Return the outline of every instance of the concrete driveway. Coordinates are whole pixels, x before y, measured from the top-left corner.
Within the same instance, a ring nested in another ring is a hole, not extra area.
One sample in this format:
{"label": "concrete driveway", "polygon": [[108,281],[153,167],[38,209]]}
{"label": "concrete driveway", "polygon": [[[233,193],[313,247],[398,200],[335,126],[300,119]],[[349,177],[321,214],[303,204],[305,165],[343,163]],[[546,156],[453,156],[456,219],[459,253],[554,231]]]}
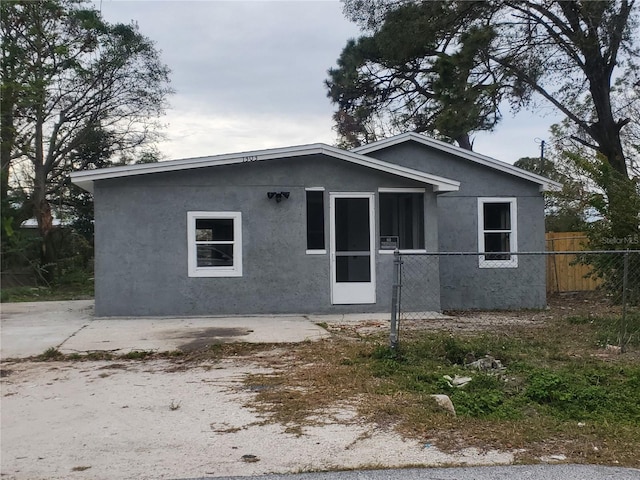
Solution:
{"label": "concrete driveway", "polygon": [[[362,422],[355,403],[338,403],[314,416],[314,420],[299,432],[270,419],[255,406],[256,392],[265,386],[247,378],[271,373],[286,351],[286,346],[267,350],[254,357],[232,357],[199,362],[181,362],[175,359],[72,361],[2,361],[0,472],[3,480],[59,479],[100,480],[123,478],[149,479],[206,478],[286,473],[261,477],[266,480],[383,479],[560,479],[640,479],[638,470],[568,465],[480,469],[371,471],[352,471],[356,468],[459,465],[492,465],[513,463],[515,452],[467,448],[453,453],[443,452],[421,438],[405,438],[388,427]],[[296,342],[326,337],[327,333],[314,322],[379,323],[375,328],[388,328],[387,316],[365,315],[304,317],[300,316],[212,318],[94,319],[92,301],[8,304],[1,304],[1,353],[3,360],[37,355],[52,347],[66,353],[99,350],[115,351],[188,349],[214,342],[244,341],[255,342]],[[289,475],[300,471],[331,471],[323,474]]]}
{"label": "concrete driveway", "polygon": [[55,348],[64,353],[82,353],[94,351],[109,351],[115,353],[125,353],[137,350],[165,351],[194,349],[211,344],[231,342],[272,343],[291,343],[328,337],[328,332],[314,323],[319,317],[295,316],[198,317],[112,318],[94,318],[93,300],[70,301],[5,303],[0,305],[1,318],[0,358],[24,358],[41,354],[49,348]]}

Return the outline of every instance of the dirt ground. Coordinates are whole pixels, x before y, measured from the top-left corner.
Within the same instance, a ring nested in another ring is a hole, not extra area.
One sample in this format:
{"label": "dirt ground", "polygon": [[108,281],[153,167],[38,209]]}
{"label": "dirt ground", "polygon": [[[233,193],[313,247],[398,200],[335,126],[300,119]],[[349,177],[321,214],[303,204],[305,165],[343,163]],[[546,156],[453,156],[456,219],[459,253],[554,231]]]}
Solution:
{"label": "dirt ground", "polygon": [[[470,449],[447,455],[426,442],[405,440],[395,433],[360,421],[351,407],[341,406],[321,414],[319,424],[304,428],[301,434],[287,432],[286,426],[269,422],[248,406],[257,392],[243,383],[246,374],[268,372],[264,358],[241,357],[184,366],[171,359],[43,362],[29,361],[3,362],[1,391],[2,453],[0,472],[2,479],[92,479],[137,478],[141,479],[263,474],[366,467],[509,464],[515,452],[481,451]],[[402,328],[485,329],[507,324],[541,325],[549,312],[543,311],[500,314],[458,313],[451,318],[405,323]],[[388,327],[388,322],[362,320],[354,323],[331,323],[326,326],[329,331],[345,331],[360,335]],[[554,307],[556,312],[576,313],[582,308],[593,308],[573,299],[561,299]]]}
{"label": "dirt ground", "polygon": [[243,375],[265,371],[257,365],[235,360],[175,370],[172,360],[153,360],[141,362],[130,361],[66,362],[23,362],[2,365],[2,479],[100,479],[131,478],[146,479],[279,473],[380,466],[463,464],[477,465],[510,463],[513,458],[511,452],[480,452],[469,449],[450,456],[417,441],[405,441],[392,431],[384,431],[358,421],[353,410],[342,408],[322,415],[323,424],[305,429],[302,435],[286,433],[286,426],[269,423],[245,406],[254,394],[242,384]]}

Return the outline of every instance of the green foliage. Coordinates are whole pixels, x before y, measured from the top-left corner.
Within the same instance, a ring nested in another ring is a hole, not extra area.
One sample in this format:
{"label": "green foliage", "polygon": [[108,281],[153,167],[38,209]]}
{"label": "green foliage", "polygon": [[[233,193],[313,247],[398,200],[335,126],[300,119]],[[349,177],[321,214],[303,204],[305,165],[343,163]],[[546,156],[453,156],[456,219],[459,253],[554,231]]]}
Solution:
{"label": "green foliage", "polygon": [[528,378],[525,396],[530,400],[548,409],[558,418],[573,420],[606,420],[612,418],[625,421],[636,422],[640,421],[640,405],[636,402],[630,402],[624,398],[630,395],[637,397],[640,377],[640,368],[622,368],[614,366],[593,364],[577,368],[572,366],[553,372],[542,370],[534,370]]}
{"label": "green foliage", "polygon": [[[472,132],[493,129],[500,119],[499,101],[506,98],[515,111],[527,107],[547,105],[560,111],[572,126],[572,134],[588,147],[601,153],[614,170],[627,177],[625,153],[621,145],[621,131],[629,122],[640,101],[638,95],[618,93],[637,91],[638,78],[637,15],[632,3],[624,0],[596,2],[482,1],[427,1],[345,0],[344,14],[364,28],[369,34],[347,44],[338,60],[338,68],[329,71],[329,96],[338,108],[334,117],[341,142],[354,146],[400,131],[428,132],[470,149],[472,145],[469,136]],[[618,78],[614,87],[612,77]]]}
{"label": "green foliage", "polygon": [[624,328],[626,334],[624,339],[627,347],[640,347],[640,312],[636,311],[630,311],[626,313],[624,324],[622,326],[622,316],[584,316],[570,317],[566,320],[571,324],[576,325],[588,325],[593,326],[596,332],[592,338],[593,343],[601,347],[605,347],[608,345],[618,345],[621,328]]}
{"label": "green foliage", "polygon": [[[575,165],[579,172],[584,174],[594,185],[591,195],[590,202],[591,206],[603,217],[603,221],[595,223],[589,234],[590,240],[594,248],[619,249],[620,242],[616,242],[615,240],[639,235],[640,231],[640,187],[637,179],[628,177],[615,169],[607,159],[601,155],[586,155],[581,152],[564,151],[565,156]],[[635,238],[633,242],[622,245],[623,249],[640,247],[640,239]]]}
{"label": "green foliage", "polygon": [[148,357],[153,356],[155,352],[151,351],[139,350],[135,350],[122,355],[122,358],[134,360],[139,360],[144,359]]}
{"label": "green foliage", "polygon": [[65,285],[39,286],[31,286],[3,287],[0,291],[0,302],[24,302],[45,301],[74,300],[91,299],[94,295],[94,285],[93,278],[86,278],[81,282]]}
{"label": "green foliage", "polygon": [[508,418],[518,418],[518,413],[510,409],[505,409],[505,402],[507,395],[505,390],[504,380],[491,375],[474,373],[472,381],[463,388],[454,388],[450,393],[450,397],[456,408],[456,412],[462,415],[477,418],[497,417]]}
{"label": "green foliage", "polygon": [[[410,130],[426,132],[449,141],[455,141],[464,148],[471,149],[469,132],[493,129],[500,117],[497,107],[501,97],[501,87],[490,78],[477,75],[476,66],[482,59],[482,52],[493,39],[494,32],[492,28],[473,20],[486,14],[493,7],[482,2],[424,2],[406,4],[399,8],[389,10],[372,35],[349,41],[338,60],[338,68],[329,70],[328,95],[339,108],[334,116],[342,144],[346,146],[355,146],[375,140],[387,133]],[[446,28],[460,28],[465,31],[453,42]],[[470,22],[464,30],[463,24]]]}
{"label": "green foliage", "polygon": [[[157,119],[163,112],[166,97],[171,91],[168,85],[169,68],[162,64],[154,43],[140,33],[136,24],[108,24],[91,4],[82,0],[52,0],[48,1],[13,1],[0,3],[0,31],[2,38],[0,73],[1,122],[2,196],[3,218],[13,217],[13,230],[28,218],[37,218],[40,241],[38,256],[29,256],[30,263],[43,269],[59,260],[52,244],[52,204],[58,209],[57,217],[78,222],[77,228],[90,240],[90,222],[86,220],[91,202],[86,196],[68,195],[68,173],[73,170],[101,167],[112,163],[112,156],[124,152],[129,156],[145,148],[157,138]],[[10,216],[4,208],[14,209]]]}
{"label": "green foliage", "polygon": [[57,348],[53,347],[50,347],[41,354],[38,358],[43,361],[56,360],[64,358],[64,354],[60,352]]}
{"label": "green foliage", "polygon": [[[575,169],[575,175],[591,185],[589,189],[584,188],[588,195],[586,204],[591,208],[592,216],[597,213],[598,219],[588,224],[585,229],[590,250],[640,250],[640,184],[637,177],[629,178],[624,174],[615,169],[607,159],[601,155],[590,155],[583,150],[578,149],[574,151],[564,151],[564,157]],[[620,303],[623,298],[623,289],[625,270],[627,274],[626,302],[636,305],[640,303],[640,255],[631,251],[627,256],[627,264],[625,268],[625,256],[621,254],[592,254],[580,256],[578,260],[592,267],[592,275],[602,281],[601,288],[616,302]],[[556,135],[561,132],[557,128]]]}
{"label": "green foliage", "polygon": [[[559,353],[566,348],[556,335],[524,338],[507,334],[455,335],[437,332],[421,334],[402,342],[400,353],[383,346],[375,347],[364,361],[371,374],[385,382],[378,389],[380,393],[392,395],[396,392],[412,393],[417,395],[434,394],[448,394],[459,415],[479,419],[501,419],[515,421],[533,415],[553,418],[560,422],[568,421],[619,422],[633,424],[640,422],[640,366],[631,362],[620,364],[593,359],[586,360]],[[591,339],[602,338],[614,329],[615,319],[602,317],[569,317],[566,324],[581,327],[575,333],[595,348],[603,348]],[[501,360],[507,370],[499,372],[482,372],[462,366],[471,358],[480,357],[487,354]],[[453,386],[444,376],[468,376],[473,379],[463,387]],[[640,328],[640,316],[634,316],[633,325]],[[640,345],[639,339],[633,345]]]}
{"label": "green foliage", "polygon": [[574,169],[569,168],[566,162],[553,161],[548,158],[542,158],[525,157],[515,161],[514,166],[543,176],[562,184],[562,189],[558,191],[551,191],[545,192],[545,232],[569,232],[584,231],[588,225],[586,219],[590,196],[583,181],[575,177]]}
{"label": "green foliage", "polygon": [[[79,282],[82,272],[87,271],[87,249],[64,231],[64,243],[58,238],[62,234],[53,227],[53,213],[91,244],[93,231],[93,204],[91,195],[71,185],[68,178],[69,171],[103,167],[114,164],[115,157],[128,164],[141,155],[147,161],[145,153],[157,138],[158,117],[163,114],[166,98],[171,92],[168,83],[169,70],[162,62],[153,42],[140,33],[136,24],[108,24],[91,3],[80,0],[47,0],[0,2],[0,31],[2,38],[0,71],[1,161],[2,238],[3,272],[8,268],[31,269],[40,283],[49,285]],[[33,217],[38,221],[37,238],[18,233],[21,222]],[[75,250],[79,258],[71,259],[70,250]]]}

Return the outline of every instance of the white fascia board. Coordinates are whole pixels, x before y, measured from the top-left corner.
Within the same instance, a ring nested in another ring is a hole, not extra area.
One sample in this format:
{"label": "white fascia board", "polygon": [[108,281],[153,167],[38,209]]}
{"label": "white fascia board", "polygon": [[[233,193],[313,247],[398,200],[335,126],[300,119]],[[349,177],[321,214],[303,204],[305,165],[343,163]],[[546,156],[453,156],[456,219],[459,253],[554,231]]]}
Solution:
{"label": "white fascia board", "polygon": [[283,158],[304,155],[311,155],[322,151],[323,144],[312,144],[308,145],[243,152],[210,156],[172,160],[153,163],[128,165],[94,170],[75,172],[70,174],[71,179],[75,184],[88,191],[93,192],[93,182],[99,180],[129,177],[138,175],[176,171],[220,165],[227,165],[241,163],[248,163],[276,158]]}
{"label": "white fascia board", "polygon": [[558,191],[562,189],[562,184],[528,171],[524,170],[502,161],[470,151],[442,141],[427,137],[427,136],[413,132],[409,132],[391,137],[359,147],[352,149],[351,152],[365,155],[374,151],[390,147],[411,140],[451,154],[497,170],[506,173],[531,181],[540,185],[540,191]]}
{"label": "white fascia board", "polygon": [[325,144],[325,150],[328,155],[348,161],[352,163],[364,166],[395,175],[425,183],[433,186],[434,191],[439,192],[458,191],[460,186],[460,182],[450,179],[430,174],[413,169],[401,166],[362,155],[342,150],[336,147],[331,147]]}
{"label": "white fascia board", "polygon": [[140,164],[77,172],[71,173],[71,179],[75,184],[88,191],[93,192],[93,182],[99,180],[129,177],[138,175],[167,172],[214,166],[226,165],[295,157],[318,154],[322,154],[374,169],[433,185],[434,191],[442,192],[459,190],[459,182],[444,177],[440,177],[357,154],[324,144],[313,144],[213,156],[182,159],[146,164]]}

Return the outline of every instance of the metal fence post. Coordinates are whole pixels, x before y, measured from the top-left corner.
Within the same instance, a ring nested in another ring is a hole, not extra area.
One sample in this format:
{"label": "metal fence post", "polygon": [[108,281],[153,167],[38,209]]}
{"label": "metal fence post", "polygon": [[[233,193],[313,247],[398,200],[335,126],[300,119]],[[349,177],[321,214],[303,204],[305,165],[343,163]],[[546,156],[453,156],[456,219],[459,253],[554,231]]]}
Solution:
{"label": "metal fence post", "polygon": [[401,286],[400,271],[401,260],[398,248],[394,252],[394,258],[392,292],[391,318],[390,335],[390,348],[396,350],[398,343],[398,326],[400,306],[400,290]]}
{"label": "metal fence post", "polygon": [[629,266],[629,252],[628,250],[623,253],[623,268],[622,291],[622,313],[620,322],[619,341],[620,352],[624,353],[626,349],[627,335],[627,325],[626,321],[627,305],[628,274]]}

